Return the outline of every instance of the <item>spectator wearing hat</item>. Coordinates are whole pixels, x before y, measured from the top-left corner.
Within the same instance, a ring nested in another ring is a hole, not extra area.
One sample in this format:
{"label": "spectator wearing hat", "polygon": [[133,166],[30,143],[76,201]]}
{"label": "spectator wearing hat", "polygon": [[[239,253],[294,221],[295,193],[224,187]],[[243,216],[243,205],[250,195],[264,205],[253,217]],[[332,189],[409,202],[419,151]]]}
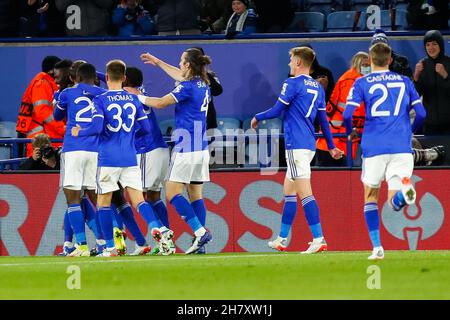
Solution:
{"label": "spectator wearing hat", "polygon": [[226,36],[231,38],[238,34],[246,34],[255,33],[256,31],[257,18],[256,14],[253,10],[248,8],[249,4],[249,0],[232,0],[231,4],[233,12],[227,23],[225,31]]}
{"label": "spectator wearing hat", "polygon": [[417,91],[423,98],[423,103],[427,110],[427,117],[425,121],[424,134],[450,134],[450,81],[449,77],[450,69],[450,57],[445,54],[445,47],[444,40],[441,34],[438,30],[430,30],[425,35],[423,41],[427,57],[417,63],[414,74],[414,83]]}
{"label": "spectator wearing hat", "polygon": [[[389,70],[408,77],[412,79],[412,71],[410,67],[409,68],[409,63],[408,58],[395,52],[392,49],[392,61],[389,66]],[[382,29],[376,29],[372,38],[370,45],[370,47],[377,43],[381,42],[389,45],[387,36]]]}

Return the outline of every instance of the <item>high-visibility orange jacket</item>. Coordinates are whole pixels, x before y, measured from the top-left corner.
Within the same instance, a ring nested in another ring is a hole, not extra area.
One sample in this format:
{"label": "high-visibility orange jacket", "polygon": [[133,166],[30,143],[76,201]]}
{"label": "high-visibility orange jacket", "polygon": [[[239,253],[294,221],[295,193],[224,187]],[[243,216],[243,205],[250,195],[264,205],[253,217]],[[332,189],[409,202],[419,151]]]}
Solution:
{"label": "high-visibility orange jacket", "polygon": [[[360,78],[362,75],[353,68],[349,68],[339,79],[335,85],[333,92],[327,104],[326,110],[332,133],[345,133],[346,129],[343,122],[343,113],[345,109],[348,94],[356,79]],[[361,134],[364,125],[365,113],[364,106],[362,103],[355,111],[353,115],[353,127],[356,127]],[[333,138],[334,144],[347,155],[347,138],[343,137],[341,138]],[[317,141],[317,149],[327,151],[328,149],[325,138],[319,138]],[[354,159],[356,155],[356,150],[359,140],[359,138],[353,142],[352,154]]]}
{"label": "high-visibility orange jacket", "polygon": [[[55,121],[53,117],[53,97],[58,88],[57,84],[51,76],[45,72],[41,72],[34,77],[27,88],[23,96],[21,109],[19,113],[16,130],[25,134],[27,138],[32,138],[40,133],[45,133],[51,138],[63,138],[65,131],[65,123],[62,121]],[[31,144],[27,144],[27,157],[31,156],[33,151]],[[52,144],[56,147],[61,145],[60,143],[58,144]]]}

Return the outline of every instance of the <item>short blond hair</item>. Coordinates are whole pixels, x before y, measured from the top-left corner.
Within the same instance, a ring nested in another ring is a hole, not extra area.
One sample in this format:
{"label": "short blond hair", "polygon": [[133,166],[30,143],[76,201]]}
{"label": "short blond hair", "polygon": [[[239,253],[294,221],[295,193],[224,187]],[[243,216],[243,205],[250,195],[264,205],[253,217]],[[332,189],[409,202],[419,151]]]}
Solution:
{"label": "short blond hair", "polygon": [[391,49],[387,44],[379,42],[381,43],[377,43],[370,47],[369,52],[370,57],[373,64],[378,67],[384,67],[389,65],[390,57],[391,59],[392,51]]}
{"label": "short blond hair", "polygon": [[304,46],[300,47],[295,47],[291,49],[290,48],[289,55],[297,57],[301,59],[305,67],[311,67],[312,63],[313,63],[315,58],[315,54],[314,50],[308,47]]}
{"label": "short blond hair", "polygon": [[111,81],[118,81],[122,80],[126,73],[126,63],[121,60],[115,59],[117,60],[112,60],[107,63],[106,68],[106,72]]}

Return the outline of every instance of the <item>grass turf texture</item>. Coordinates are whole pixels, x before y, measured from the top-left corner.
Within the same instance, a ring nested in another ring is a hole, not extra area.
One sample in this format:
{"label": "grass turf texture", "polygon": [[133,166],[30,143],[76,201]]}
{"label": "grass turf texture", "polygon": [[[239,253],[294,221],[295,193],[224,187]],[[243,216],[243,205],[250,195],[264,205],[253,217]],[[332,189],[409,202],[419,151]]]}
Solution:
{"label": "grass turf texture", "polygon": [[[373,262],[366,260],[370,252],[331,252],[307,256],[296,253],[242,253],[197,255],[151,256],[107,258],[20,257],[0,257],[0,299],[176,299],[364,299],[450,299],[450,251],[387,251],[383,261]],[[79,266],[81,273],[81,290],[67,290],[66,282],[69,276],[66,269],[72,265]],[[381,272],[381,289],[368,290],[366,281],[371,275],[367,270],[370,265],[377,265]]]}

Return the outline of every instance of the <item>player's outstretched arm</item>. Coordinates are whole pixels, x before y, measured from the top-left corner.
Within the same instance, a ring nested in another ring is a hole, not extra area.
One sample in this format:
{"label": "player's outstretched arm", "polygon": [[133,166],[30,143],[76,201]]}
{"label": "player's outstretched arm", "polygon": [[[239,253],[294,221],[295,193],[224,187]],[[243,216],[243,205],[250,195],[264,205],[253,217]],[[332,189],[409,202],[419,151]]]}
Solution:
{"label": "player's outstretched arm", "polygon": [[417,132],[421,128],[426,117],[426,111],[421,101],[419,100],[415,100],[418,101],[417,103],[413,105],[414,111],[415,109],[416,115],[414,121],[412,125],[412,131],[413,133]]}
{"label": "player's outstretched arm", "polygon": [[276,104],[271,108],[265,111],[259,113],[255,115],[254,119],[256,120],[256,124],[257,126],[257,122],[264,120],[271,119],[281,116],[282,113],[285,109],[287,105],[283,103],[279,100],[277,100]]}
{"label": "player's outstretched arm", "polygon": [[172,78],[176,81],[181,81],[186,80],[182,77],[182,73],[180,69],[165,62],[147,52],[140,55],[141,60],[146,64],[151,64],[155,66],[158,66]]}
{"label": "player's outstretched arm", "polygon": [[71,128],[71,135],[74,137],[91,136],[100,134],[101,131],[103,127],[104,117],[104,116],[100,114],[97,114],[92,117],[92,121],[90,125],[82,129],[78,124],[74,127]]}
{"label": "player's outstretched arm", "polygon": [[147,106],[152,107],[159,109],[161,109],[173,104],[177,103],[177,102],[173,95],[169,93],[161,98],[153,97],[149,97],[142,95],[138,95],[139,101],[143,104]]}

